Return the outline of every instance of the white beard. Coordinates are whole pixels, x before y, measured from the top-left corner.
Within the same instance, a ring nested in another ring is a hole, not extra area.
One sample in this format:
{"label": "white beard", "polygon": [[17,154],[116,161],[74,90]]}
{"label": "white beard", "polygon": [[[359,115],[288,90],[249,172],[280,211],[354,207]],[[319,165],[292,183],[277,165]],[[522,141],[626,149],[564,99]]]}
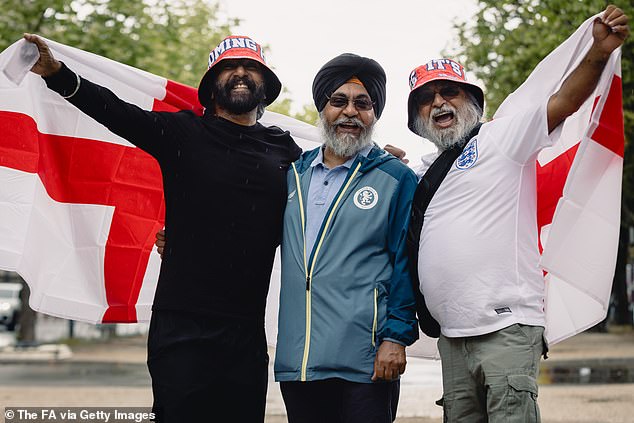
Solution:
{"label": "white beard", "polygon": [[[475,102],[467,101],[459,110],[445,103],[441,108],[433,110],[430,114],[429,119],[425,120],[419,115],[416,118],[414,125],[417,134],[427,139],[436,145],[439,150],[443,151],[457,145],[463,145],[468,141],[466,138],[472,130],[478,123],[482,114],[482,110]],[[454,114],[455,123],[452,126],[442,129],[437,128],[434,124],[434,117],[442,113],[451,112]]]}
{"label": "white beard", "polygon": [[[318,125],[324,145],[330,149],[336,156],[344,158],[349,158],[354,156],[364,148],[372,144],[372,135],[374,124],[366,125],[358,118],[340,118],[331,124],[327,123],[321,112]],[[353,123],[362,128],[359,136],[348,134],[338,135],[336,132],[336,126],[342,123]]]}

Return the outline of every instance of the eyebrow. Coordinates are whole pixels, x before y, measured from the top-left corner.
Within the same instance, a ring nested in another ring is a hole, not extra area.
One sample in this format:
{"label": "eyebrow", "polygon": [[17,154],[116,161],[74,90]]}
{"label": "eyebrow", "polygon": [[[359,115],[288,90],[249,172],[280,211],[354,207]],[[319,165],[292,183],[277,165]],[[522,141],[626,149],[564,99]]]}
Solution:
{"label": "eyebrow", "polygon": [[[355,99],[362,99],[364,98],[372,100],[371,99],[371,97],[369,95],[365,94],[360,94],[352,98]],[[336,92],[332,94],[331,97],[338,97],[345,98],[349,98],[348,96],[343,93]]]}

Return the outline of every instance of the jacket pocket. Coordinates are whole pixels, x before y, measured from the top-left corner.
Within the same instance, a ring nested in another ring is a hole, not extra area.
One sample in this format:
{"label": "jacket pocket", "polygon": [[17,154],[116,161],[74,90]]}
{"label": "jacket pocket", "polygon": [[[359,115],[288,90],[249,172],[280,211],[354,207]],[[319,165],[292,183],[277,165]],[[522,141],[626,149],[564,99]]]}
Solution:
{"label": "jacket pocket", "polygon": [[376,349],[378,341],[378,335],[384,327],[387,317],[387,298],[386,283],[389,281],[377,281],[373,290],[373,310],[372,333],[371,343],[373,348]]}
{"label": "jacket pocket", "polygon": [[376,334],[378,319],[378,288],[374,287],[374,315],[372,327],[372,345],[375,349],[376,347]]}

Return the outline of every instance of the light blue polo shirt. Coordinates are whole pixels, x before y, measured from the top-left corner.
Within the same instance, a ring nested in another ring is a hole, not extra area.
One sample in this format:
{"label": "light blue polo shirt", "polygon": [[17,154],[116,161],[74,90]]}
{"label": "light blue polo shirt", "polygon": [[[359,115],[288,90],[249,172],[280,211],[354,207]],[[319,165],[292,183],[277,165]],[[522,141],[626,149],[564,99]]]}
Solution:
{"label": "light blue polo shirt", "polygon": [[309,257],[312,252],[317,236],[327,212],[336,195],[339,191],[354,161],[358,155],[366,156],[372,148],[372,144],[361,150],[359,153],[344,163],[332,169],[328,169],[323,161],[323,147],[320,149],[318,154],[311,164],[312,170],[312,174],[309,187],[306,211],[306,227],[305,231],[306,247],[306,252]]}

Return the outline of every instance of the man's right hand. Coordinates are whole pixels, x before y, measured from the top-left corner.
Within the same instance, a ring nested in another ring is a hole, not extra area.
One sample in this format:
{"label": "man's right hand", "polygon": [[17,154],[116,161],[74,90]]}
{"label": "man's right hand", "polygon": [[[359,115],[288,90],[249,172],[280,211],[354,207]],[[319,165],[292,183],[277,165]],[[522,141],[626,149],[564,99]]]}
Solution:
{"label": "man's right hand", "polygon": [[162,229],[156,233],[156,238],[155,245],[157,246],[157,250],[162,260],[163,256],[164,249],[166,242],[165,231],[166,230]]}
{"label": "man's right hand", "polygon": [[406,154],[406,152],[398,147],[388,144],[384,146],[384,150],[393,155],[403,162],[404,164],[408,164],[409,160],[405,158]]}
{"label": "man's right hand", "polygon": [[61,62],[55,59],[52,54],[45,41],[37,35],[25,33],[23,36],[25,40],[34,44],[35,44],[39,52],[39,58],[38,60],[31,69],[31,71],[43,77],[48,77],[58,72],[61,68]]}

